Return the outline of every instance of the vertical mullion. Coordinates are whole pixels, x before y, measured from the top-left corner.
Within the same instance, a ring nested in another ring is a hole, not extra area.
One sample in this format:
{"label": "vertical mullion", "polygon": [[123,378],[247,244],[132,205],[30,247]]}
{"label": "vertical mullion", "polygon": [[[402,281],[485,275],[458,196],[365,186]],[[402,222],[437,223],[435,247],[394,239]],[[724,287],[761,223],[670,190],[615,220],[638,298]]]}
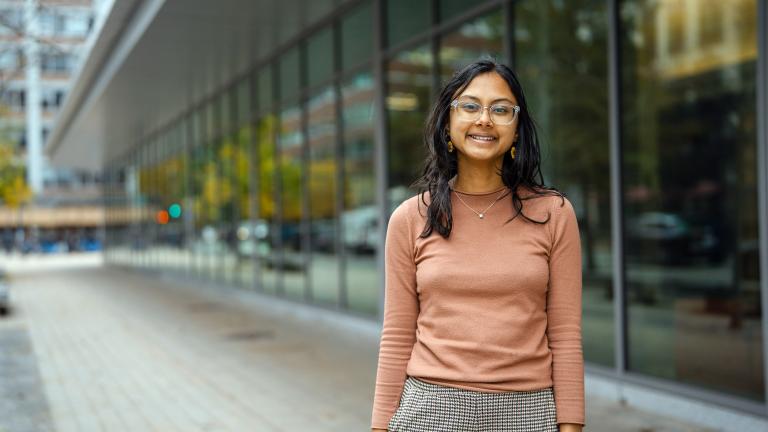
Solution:
{"label": "vertical mullion", "polygon": [[390,205],[387,195],[388,182],[387,177],[387,167],[388,163],[386,150],[387,136],[386,126],[387,120],[385,97],[386,93],[386,87],[383,52],[384,42],[386,38],[386,15],[384,10],[385,4],[384,0],[372,0],[373,14],[374,45],[373,68],[375,86],[374,87],[374,155],[376,183],[376,205],[380,210],[378,215],[379,237],[376,252],[376,265],[379,278],[379,299],[378,318],[383,319],[385,275],[384,258],[384,246]]}
{"label": "vertical mullion", "polygon": [[620,44],[619,35],[620,27],[619,0],[608,0],[608,22],[609,35],[608,39],[609,113],[611,210],[612,265],[614,277],[613,281],[614,315],[614,362],[617,375],[621,376],[625,373],[627,365],[626,334],[627,328],[626,305],[624,293],[624,281],[625,273],[623,243],[622,183],[621,126],[620,112],[621,108],[620,79]]}
{"label": "vertical mullion", "polygon": [[768,222],[768,169],[768,85],[766,81],[768,77],[768,27],[768,0],[758,0],[758,12],[757,16],[758,34],[757,84],[757,116],[758,134],[757,146],[758,164],[757,168],[758,176],[758,220],[762,221],[759,227],[759,266],[761,299],[763,366],[764,395],[763,402],[765,408],[764,412],[768,415],[768,320],[765,315],[768,310]]}

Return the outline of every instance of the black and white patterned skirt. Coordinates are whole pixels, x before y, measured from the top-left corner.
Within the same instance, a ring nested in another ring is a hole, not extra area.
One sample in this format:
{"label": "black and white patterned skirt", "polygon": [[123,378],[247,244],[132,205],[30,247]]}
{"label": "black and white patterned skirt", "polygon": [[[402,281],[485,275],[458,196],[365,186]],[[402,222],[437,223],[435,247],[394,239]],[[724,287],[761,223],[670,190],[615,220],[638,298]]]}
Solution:
{"label": "black and white patterned skirt", "polygon": [[428,383],[409,376],[405,383],[399,406],[388,425],[388,431],[397,432],[557,432],[556,412],[552,388],[529,391],[516,391],[497,393],[479,392],[449,387]]}

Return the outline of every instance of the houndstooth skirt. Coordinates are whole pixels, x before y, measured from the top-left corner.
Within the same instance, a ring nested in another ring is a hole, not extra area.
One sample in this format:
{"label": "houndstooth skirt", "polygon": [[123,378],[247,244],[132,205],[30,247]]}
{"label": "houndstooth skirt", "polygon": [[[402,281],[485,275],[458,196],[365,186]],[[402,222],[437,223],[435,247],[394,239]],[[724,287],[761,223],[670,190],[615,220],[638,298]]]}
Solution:
{"label": "houndstooth skirt", "polygon": [[399,406],[388,425],[388,431],[393,432],[555,432],[560,430],[556,422],[556,412],[552,388],[529,391],[516,391],[497,393],[480,392],[448,387],[429,383],[408,376],[405,383]]}

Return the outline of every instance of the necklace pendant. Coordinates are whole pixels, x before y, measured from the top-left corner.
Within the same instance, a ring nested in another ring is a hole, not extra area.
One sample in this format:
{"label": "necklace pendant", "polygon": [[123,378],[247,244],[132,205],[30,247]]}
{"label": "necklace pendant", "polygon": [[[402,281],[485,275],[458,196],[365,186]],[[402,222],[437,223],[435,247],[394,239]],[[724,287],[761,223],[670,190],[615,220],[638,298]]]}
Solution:
{"label": "necklace pendant", "polygon": [[485,214],[481,213],[478,215],[480,219],[483,219],[484,217],[484,215]]}

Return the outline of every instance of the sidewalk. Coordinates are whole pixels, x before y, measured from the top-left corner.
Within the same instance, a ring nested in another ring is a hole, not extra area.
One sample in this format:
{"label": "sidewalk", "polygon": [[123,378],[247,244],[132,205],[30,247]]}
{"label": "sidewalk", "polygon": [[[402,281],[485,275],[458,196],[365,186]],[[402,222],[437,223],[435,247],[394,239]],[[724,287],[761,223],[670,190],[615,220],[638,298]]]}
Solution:
{"label": "sidewalk", "polygon": [[[0,417],[0,432],[53,431],[59,432],[180,431],[368,431],[375,371],[378,330],[376,323],[240,290],[99,267],[96,260],[69,270],[61,266],[43,272],[36,266],[25,267],[12,274],[13,315],[0,319],[0,351],[23,357],[23,337],[28,337],[27,359],[36,358],[38,365],[18,373],[27,389],[15,400],[4,397],[15,392],[0,391],[0,404],[19,413],[15,418]],[[699,431],[703,429],[599,400],[587,400],[587,432],[632,432]],[[9,382],[0,371],[0,388]],[[26,425],[31,417],[37,422],[36,429]]]}

